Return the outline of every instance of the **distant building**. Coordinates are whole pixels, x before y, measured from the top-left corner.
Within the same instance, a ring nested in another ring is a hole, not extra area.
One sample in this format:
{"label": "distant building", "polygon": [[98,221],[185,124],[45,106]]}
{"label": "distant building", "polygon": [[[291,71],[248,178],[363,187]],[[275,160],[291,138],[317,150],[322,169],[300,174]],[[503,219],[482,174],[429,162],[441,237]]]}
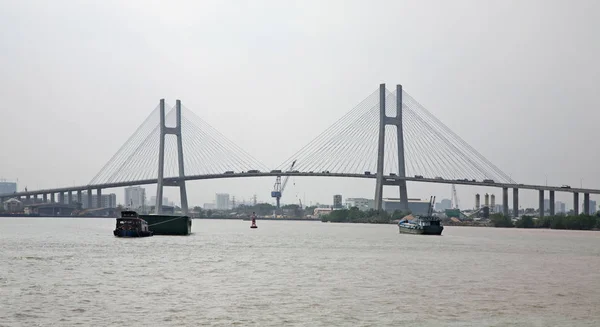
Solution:
{"label": "distant building", "polygon": [[565,203],[564,203],[560,201],[556,201],[555,204],[555,212],[558,213],[566,213],[566,207]]}
{"label": "distant building", "polygon": [[203,208],[203,209],[208,210],[214,210],[216,207],[214,203],[204,203]]}
{"label": "distant building", "polygon": [[[114,208],[117,206],[116,195],[116,194],[112,193],[108,194],[101,194],[101,208]],[[82,194],[82,208],[85,209],[97,208],[97,201],[98,197],[97,194],[92,193],[92,204],[88,203],[88,199],[87,192],[83,191]],[[77,201],[74,194],[74,201]],[[65,198],[69,197],[67,195]]]}
{"label": "distant building", "polygon": [[3,202],[3,207],[5,211],[10,212],[20,212],[24,209],[23,208],[22,202],[15,198],[10,199]]}
{"label": "distant building", "polygon": [[315,208],[312,216],[319,217],[323,215],[331,213],[334,210],[331,208]]}
{"label": "distant building", "polygon": [[[150,201],[148,204],[150,206],[156,205],[156,196],[151,196]],[[170,204],[167,197],[163,197],[163,201],[162,202],[163,206],[167,205],[171,205]]]}
{"label": "distant building", "polygon": [[[429,210],[430,203],[428,200],[414,199],[408,199],[408,207],[413,215],[427,215]],[[399,198],[383,198],[383,209],[390,213],[396,210],[402,210],[401,202]]]}
{"label": "distant building", "polygon": [[342,208],[342,195],[341,195],[338,194],[333,196],[333,208],[336,209]]}
{"label": "distant building", "polygon": [[596,201],[592,200],[589,200],[589,211],[590,215],[592,215],[596,214],[597,210],[597,205]]}
{"label": "distant building", "polygon": [[131,187],[125,187],[125,199],[124,203],[125,207],[128,207],[135,210],[140,208],[144,206],[146,198],[145,189],[141,187],[137,186]]}
{"label": "distant building", "polygon": [[[543,206],[544,204],[544,210],[545,212],[549,212],[550,210],[550,203],[549,199],[544,199],[543,204],[544,202]],[[556,210],[556,207],[555,208]]]}
{"label": "distant building", "polygon": [[452,205],[452,203],[450,199],[444,199],[435,205],[435,209],[438,211],[444,211],[448,209],[451,209]]}
{"label": "distant building", "polygon": [[12,194],[16,192],[17,190],[17,183],[13,182],[7,182],[3,181],[1,182],[0,183],[0,195]]}
{"label": "distant building", "polygon": [[374,201],[373,199],[361,198],[347,198],[346,201],[346,207],[349,208],[356,207],[364,211],[375,208],[374,207]]}
{"label": "distant building", "polygon": [[229,210],[230,208],[230,201],[229,194],[225,193],[217,193],[215,198],[216,208],[218,210]]}
{"label": "distant building", "polygon": [[[40,203],[28,205],[24,207],[24,214],[34,214],[47,217],[56,216],[70,216],[76,210],[75,206],[71,205],[56,203]],[[93,211],[98,210],[103,210],[101,209],[93,209]]]}
{"label": "distant building", "polygon": [[492,209],[494,213],[503,213],[503,205],[501,204],[495,204],[495,205]]}

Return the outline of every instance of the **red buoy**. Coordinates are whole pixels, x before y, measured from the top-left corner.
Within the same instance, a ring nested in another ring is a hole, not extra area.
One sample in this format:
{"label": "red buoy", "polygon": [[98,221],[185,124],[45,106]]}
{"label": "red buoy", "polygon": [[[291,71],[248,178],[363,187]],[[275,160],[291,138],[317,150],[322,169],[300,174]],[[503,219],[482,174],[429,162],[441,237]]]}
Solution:
{"label": "red buoy", "polygon": [[256,216],[254,212],[253,212],[252,216],[252,220],[251,227],[249,227],[253,229],[257,228],[256,221]]}

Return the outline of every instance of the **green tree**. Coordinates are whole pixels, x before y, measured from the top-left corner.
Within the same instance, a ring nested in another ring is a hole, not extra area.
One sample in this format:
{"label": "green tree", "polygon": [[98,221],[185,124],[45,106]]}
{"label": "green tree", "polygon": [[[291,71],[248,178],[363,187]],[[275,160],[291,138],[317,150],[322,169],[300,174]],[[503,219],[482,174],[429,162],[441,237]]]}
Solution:
{"label": "green tree", "polygon": [[213,211],[210,209],[209,208],[206,212],[206,217],[209,218],[213,215]]}
{"label": "green tree", "polygon": [[254,206],[250,208],[253,210],[251,211],[256,213],[257,215],[264,216],[272,215],[274,210],[276,209],[276,207],[270,204],[266,203],[258,203]]}
{"label": "green tree", "polygon": [[400,210],[396,210],[392,213],[391,218],[393,220],[397,220],[401,219],[407,215],[411,214],[410,213],[410,211],[407,211],[406,213]]}
{"label": "green tree", "polygon": [[314,214],[314,210],[318,207],[316,206],[308,206],[304,208],[304,215],[312,215]]}
{"label": "green tree", "polygon": [[519,228],[533,228],[535,227],[535,223],[532,216],[530,216],[524,215],[526,216],[522,216],[515,224],[516,227]]}
{"label": "green tree", "polygon": [[192,210],[192,211],[196,217],[204,217],[205,212],[204,211],[200,206],[194,206]]}
{"label": "green tree", "polygon": [[513,223],[510,217],[507,217],[500,213],[496,213],[491,215],[490,214],[490,219],[494,227],[514,227]]}

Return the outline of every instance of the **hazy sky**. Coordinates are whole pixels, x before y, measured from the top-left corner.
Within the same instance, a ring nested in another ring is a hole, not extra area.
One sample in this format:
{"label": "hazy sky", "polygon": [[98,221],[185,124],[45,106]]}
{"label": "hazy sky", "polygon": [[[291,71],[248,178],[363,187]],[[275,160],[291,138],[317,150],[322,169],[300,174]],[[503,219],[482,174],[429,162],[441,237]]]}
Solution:
{"label": "hazy sky", "polygon": [[[547,183],[600,188],[598,140],[600,63],[599,35],[600,1],[234,1],[0,1],[0,95],[2,99],[0,139],[3,155],[0,164],[0,177],[19,180],[19,187],[32,189],[87,184],[163,97],[172,104],[177,99],[266,165],[277,166],[385,82],[391,89],[396,82],[452,129],[519,183]],[[334,193],[342,193],[344,197],[373,197],[375,182],[328,178],[297,178],[290,182],[284,202],[296,202],[296,196],[329,204]],[[214,192],[227,192],[247,200],[255,193],[260,200],[268,200],[274,178],[189,182],[189,203],[196,204],[214,201]],[[410,183],[409,197],[450,197],[450,186]],[[457,187],[462,203],[472,207],[475,192],[501,192],[496,189]],[[522,205],[537,206],[537,193],[521,192]],[[397,189],[386,188],[386,196],[396,196]],[[166,195],[175,199],[176,189],[168,189]],[[557,199],[570,200],[570,196],[557,194]]]}

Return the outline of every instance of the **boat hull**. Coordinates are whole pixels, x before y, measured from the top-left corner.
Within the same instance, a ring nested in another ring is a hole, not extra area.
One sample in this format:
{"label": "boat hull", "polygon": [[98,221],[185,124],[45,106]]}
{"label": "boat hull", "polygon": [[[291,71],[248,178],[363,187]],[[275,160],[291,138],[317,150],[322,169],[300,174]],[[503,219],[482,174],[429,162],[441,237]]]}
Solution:
{"label": "boat hull", "polygon": [[118,229],[120,230],[114,230],[113,232],[114,236],[119,237],[149,237],[153,235],[154,234],[150,231],[146,231],[126,230],[122,230]]}
{"label": "boat hull", "polygon": [[422,228],[411,228],[400,226],[399,227],[399,233],[409,234],[424,235],[441,235],[443,230],[443,226],[425,226]]}

